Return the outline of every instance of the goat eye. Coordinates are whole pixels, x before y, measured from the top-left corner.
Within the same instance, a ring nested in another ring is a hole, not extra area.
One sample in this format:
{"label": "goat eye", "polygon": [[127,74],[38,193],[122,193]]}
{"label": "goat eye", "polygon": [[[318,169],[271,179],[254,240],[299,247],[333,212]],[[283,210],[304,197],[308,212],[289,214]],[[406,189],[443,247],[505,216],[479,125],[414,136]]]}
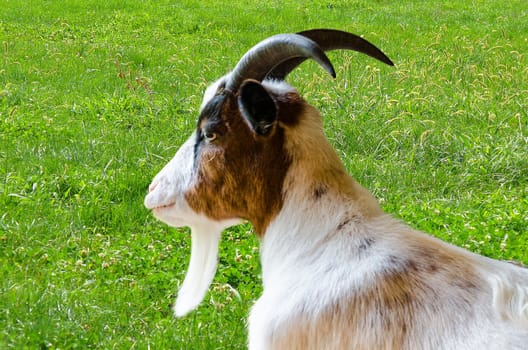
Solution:
{"label": "goat eye", "polygon": [[217,137],[217,134],[213,132],[206,131],[205,130],[203,134],[206,141],[206,142],[210,142],[214,141]]}

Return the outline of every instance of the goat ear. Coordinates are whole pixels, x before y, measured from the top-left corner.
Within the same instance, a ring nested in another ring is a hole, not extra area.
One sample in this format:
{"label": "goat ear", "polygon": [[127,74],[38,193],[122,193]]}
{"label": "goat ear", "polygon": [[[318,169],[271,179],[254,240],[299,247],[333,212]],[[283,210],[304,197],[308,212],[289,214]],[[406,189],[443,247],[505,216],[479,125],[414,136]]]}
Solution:
{"label": "goat ear", "polygon": [[265,135],[269,133],[277,119],[277,108],[273,99],[259,82],[251,80],[247,80],[241,85],[238,100],[239,108],[243,116],[248,122],[257,135]]}

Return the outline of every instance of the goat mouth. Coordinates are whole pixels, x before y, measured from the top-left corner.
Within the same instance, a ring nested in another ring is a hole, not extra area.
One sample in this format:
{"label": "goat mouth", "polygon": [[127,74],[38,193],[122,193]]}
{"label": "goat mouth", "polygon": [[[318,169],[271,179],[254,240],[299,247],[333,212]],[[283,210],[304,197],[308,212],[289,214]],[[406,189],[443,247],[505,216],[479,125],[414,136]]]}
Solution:
{"label": "goat mouth", "polygon": [[165,209],[169,208],[174,207],[175,203],[169,203],[171,204],[167,204],[161,205],[151,208],[152,211],[156,211]]}

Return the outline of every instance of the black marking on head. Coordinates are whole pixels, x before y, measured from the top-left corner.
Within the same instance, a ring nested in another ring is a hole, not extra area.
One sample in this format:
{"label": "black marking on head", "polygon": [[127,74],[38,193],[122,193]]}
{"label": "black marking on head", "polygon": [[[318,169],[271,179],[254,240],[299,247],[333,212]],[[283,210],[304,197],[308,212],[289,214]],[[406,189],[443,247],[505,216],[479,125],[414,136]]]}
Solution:
{"label": "black marking on head", "polygon": [[200,128],[202,124],[205,119],[210,120],[221,120],[222,107],[226,100],[227,96],[226,94],[221,93],[215,95],[204,107],[198,119],[197,127]]}
{"label": "black marking on head", "polygon": [[222,114],[223,106],[227,98],[227,94],[222,92],[214,96],[204,107],[198,119],[196,130],[196,136],[194,147],[194,163],[196,167],[198,154],[205,138],[205,131],[211,129],[216,129],[223,124],[222,118]]}

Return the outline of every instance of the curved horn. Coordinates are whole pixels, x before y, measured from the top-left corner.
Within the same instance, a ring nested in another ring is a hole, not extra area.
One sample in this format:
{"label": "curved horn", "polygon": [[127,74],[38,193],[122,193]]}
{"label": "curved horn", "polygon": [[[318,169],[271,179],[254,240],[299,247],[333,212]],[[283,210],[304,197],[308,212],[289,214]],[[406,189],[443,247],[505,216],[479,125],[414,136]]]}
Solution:
{"label": "curved horn", "polygon": [[230,75],[226,84],[226,89],[236,92],[243,81],[247,79],[254,79],[261,82],[275,67],[285,61],[301,57],[303,61],[309,58],[313,59],[317,62],[335,78],[335,73],[334,68],[322,49],[312,40],[305,36],[294,34],[278,34],[262,41],[250,49],[239,61]]}
{"label": "curved horn", "polygon": [[[339,49],[347,49],[361,52],[389,65],[393,66],[394,64],[384,53],[375,46],[366,40],[356,35],[343,31],[327,29],[315,29],[296,33],[311,39],[317,43],[323,51],[327,51]],[[274,68],[266,77],[271,79],[284,80],[287,75],[300,64],[306,60],[302,57],[297,57],[286,60]]]}

